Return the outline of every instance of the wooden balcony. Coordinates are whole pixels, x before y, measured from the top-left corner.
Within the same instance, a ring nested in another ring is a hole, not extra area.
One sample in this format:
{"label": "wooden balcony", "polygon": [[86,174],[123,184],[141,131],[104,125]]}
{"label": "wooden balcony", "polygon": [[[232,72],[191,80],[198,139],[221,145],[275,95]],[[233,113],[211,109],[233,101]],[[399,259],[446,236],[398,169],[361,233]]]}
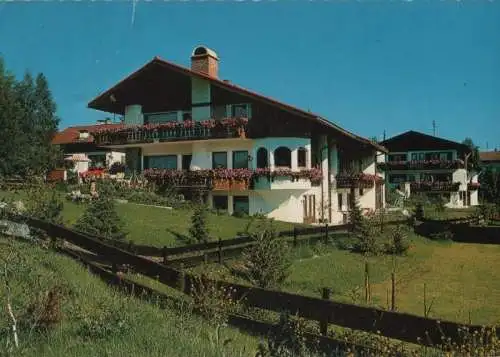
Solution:
{"label": "wooden balcony", "polygon": [[464,167],[464,162],[461,160],[417,160],[413,161],[390,161],[378,163],[377,166],[382,170],[429,170],[456,169]]}
{"label": "wooden balcony", "polygon": [[245,191],[249,189],[250,184],[248,180],[221,179],[212,179],[211,184],[211,189],[214,191]]}
{"label": "wooden balcony", "polygon": [[174,122],[159,124],[149,124],[138,126],[126,126],[109,129],[105,128],[101,130],[98,129],[92,133],[95,143],[100,146],[115,145],[122,145],[164,142],[191,140],[202,140],[220,138],[246,138],[247,119],[241,118],[231,118],[222,120],[208,120],[200,122],[187,121],[185,122]]}
{"label": "wooden balcony", "polygon": [[410,183],[410,192],[455,192],[459,191],[460,186],[460,182],[414,182]]}
{"label": "wooden balcony", "polygon": [[358,188],[368,189],[376,186],[374,185],[383,183],[382,177],[376,175],[366,174],[340,174],[336,176],[336,185],[337,189]]}

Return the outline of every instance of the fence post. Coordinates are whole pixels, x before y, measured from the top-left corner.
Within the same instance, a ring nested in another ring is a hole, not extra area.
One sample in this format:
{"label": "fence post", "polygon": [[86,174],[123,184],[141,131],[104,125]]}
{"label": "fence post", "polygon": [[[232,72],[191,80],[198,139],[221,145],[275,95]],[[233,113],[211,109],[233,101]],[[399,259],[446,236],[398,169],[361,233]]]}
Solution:
{"label": "fence post", "polygon": [[185,276],[184,265],[182,262],[180,265],[179,286],[179,290],[183,293],[185,292]]}
{"label": "fence post", "polygon": [[295,226],[293,229],[293,246],[296,247],[297,245],[297,229]]}
{"label": "fence post", "polygon": [[[324,336],[327,336],[328,324],[329,320],[328,319],[328,315],[326,314],[324,318],[321,320],[320,321],[320,334]],[[329,288],[324,287],[323,289],[322,287],[322,299],[326,300],[330,300],[330,292],[331,292]]]}
{"label": "fence post", "polygon": [[220,237],[218,240],[218,263],[221,264],[222,264],[222,242]]}
{"label": "fence post", "polygon": [[166,265],[168,264],[168,259],[167,248],[165,245],[162,249],[162,252],[163,264]]}
{"label": "fence post", "polygon": [[395,300],[396,296],[395,287],[395,272],[391,273],[391,285],[392,289],[391,296],[391,311],[395,311]]}
{"label": "fence post", "polygon": [[365,279],[365,303],[369,303],[371,299],[370,288],[369,269],[369,265],[367,261],[365,261],[365,267],[364,271]]}
{"label": "fence post", "polygon": [[325,228],[325,232],[324,243],[327,244],[328,244],[329,232],[329,227],[328,223],[326,223]]}

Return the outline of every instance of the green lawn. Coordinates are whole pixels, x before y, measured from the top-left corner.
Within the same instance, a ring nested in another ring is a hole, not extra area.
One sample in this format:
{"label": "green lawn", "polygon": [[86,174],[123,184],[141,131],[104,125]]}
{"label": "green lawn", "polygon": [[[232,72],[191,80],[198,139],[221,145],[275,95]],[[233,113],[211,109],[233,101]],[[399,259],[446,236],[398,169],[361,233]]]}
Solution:
{"label": "green lawn", "polygon": [[[3,260],[10,256],[8,281],[11,289],[12,308],[18,322],[20,349],[12,354],[19,356],[153,356],[221,356],[220,351],[210,343],[214,337],[215,329],[203,320],[187,312],[182,313],[172,309],[161,309],[153,304],[122,295],[109,287],[96,277],[92,276],[79,264],[68,258],[29,243],[24,243],[0,236],[0,256]],[[61,304],[62,318],[48,333],[37,332],[29,321],[28,306],[54,286],[60,287],[62,292]],[[222,328],[222,339],[230,338],[226,353],[231,356],[240,356],[241,351],[246,350],[241,356],[254,356],[257,344],[256,339],[229,328]],[[11,339],[10,320],[5,307],[7,297],[3,279],[0,291],[0,300],[2,304],[0,323],[0,355],[7,355],[6,346],[7,338]]]}
{"label": "green lawn", "polygon": [[[186,240],[191,224],[191,219],[192,211],[187,209],[168,209],[134,204],[132,203],[116,203],[116,208],[125,225],[125,229],[128,233],[127,238],[137,244],[160,246],[177,246],[186,244]],[[219,238],[224,239],[233,238],[237,236],[238,232],[243,232],[250,219],[246,218],[238,218],[226,215],[217,215],[210,213],[208,215],[208,226],[211,237],[215,240]],[[76,222],[78,218],[84,211],[86,205],[73,203],[64,199],[63,221],[65,225],[71,226]],[[25,191],[19,193],[0,191],[0,198],[7,196],[7,195],[16,199],[22,199],[26,197]],[[275,225],[278,230],[292,230],[293,224],[275,221]]]}
{"label": "green lawn", "polygon": [[[467,323],[470,315],[472,323],[483,324],[500,324],[500,246],[494,245],[464,244],[449,242],[435,242],[411,234],[411,247],[408,255],[394,259],[390,256],[368,257],[372,291],[372,305],[387,309],[388,293],[391,286],[391,273],[395,267],[397,285],[396,290],[396,307],[398,311],[420,315],[424,315],[424,282],[426,286],[426,296],[428,304],[433,301],[429,316],[438,318]],[[364,304],[364,275],[365,259],[362,255],[339,249],[332,246],[326,247],[321,245],[317,247],[303,247],[294,249],[294,262],[290,271],[290,275],[283,285],[282,290],[320,298],[321,288],[326,287],[332,289],[332,299],[348,303]],[[194,271],[211,271],[221,278],[248,284],[245,280],[231,275],[230,268],[238,265],[239,261],[232,261],[223,266],[213,264],[207,267],[196,267]]]}

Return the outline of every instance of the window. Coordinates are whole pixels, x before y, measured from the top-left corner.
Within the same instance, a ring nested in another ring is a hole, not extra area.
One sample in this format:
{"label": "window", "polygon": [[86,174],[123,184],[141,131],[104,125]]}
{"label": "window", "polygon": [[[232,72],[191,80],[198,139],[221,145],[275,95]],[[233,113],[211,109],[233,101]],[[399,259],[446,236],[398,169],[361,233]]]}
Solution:
{"label": "window", "polygon": [[408,175],[408,182],[415,182],[416,180],[416,179],[415,175]]}
{"label": "window", "polygon": [[233,168],[235,169],[248,168],[248,151],[233,151],[232,155],[233,159]]}
{"label": "window", "polygon": [[389,175],[389,183],[402,183],[406,181],[406,175],[402,174],[396,175],[398,174],[393,174],[395,175]]}
{"label": "window", "polygon": [[363,188],[359,188],[359,195],[362,196],[364,195],[364,189]]}
{"label": "window", "polygon": [[88,157],[90,161],[89,167],[94,168],[104,168],[106,165],[106,155],[104,154],[100,154],[102,155],[88,155]]}
{"label": "window", "polygon": [[440,160],[445,161],[448,159],[448,154],[446,153],[441,153],[439,154],[440,156]]}
{"label": "window", "polygon": [[338,193],[338,211],[342,211],[343,201],[343,195],[342,193]]}
{"label": "window", "polygon": [[146,168],[169,169],[177,169],[177,155],[166,155],[162,156],[145,156],[144,159],[144,167]]}
{"label": "window", "polygon": [[192,155],[190,154],[186,155],[182,155],[182,167],[181,169],[185,170],[189,170],[190,168],[191,163],[192,159]]}
{"label": "window", "polygon": [[422,161],[425,160],[425,154],[423,153],[419,153],[418,156],[418,160]]}
{"label": "window", "polygon": [[233,104],[231,107],[231,116],[234,117],[241,117],[248,118],[249,114],[248,108],[248,104]]}
{"label": "window", "polygon": [[351,208],[351,203],[352,197],[351,193],[347,193],[347,209],[350,210]]}
{"label": "window", "polygon": [[416,153],[412,153],[411,156],[411,160],[414,161],[418,160],[418,154]]}
{"label": "window", "polygon": [[176,122],[177,120],[177,111],[170,111],[172,112],[159,113],[151,114],[147,114],[145,120],[146,123],[154,124],[155,123],[159,123],[172,122],[172,121]]}
{"label": "window", "polygon": [[285,147],[278,147],[274,152],[275,166],[278,167],[284,167],[291,168],[291,152],[289,148]]}
{"label": "window", "polygon": [[228,196],[220,195],[221,196],[217,195],[218,196],[213,196],[213,208],[217,210],[227,210],[228,208]]}
{"label": "window", "polygon": [[227,152],[213,152],[212,155],[212,168],[227,168]]}
{"label": "window", "polygon": [[236,212],[241,213],[249,214],[249,197],[247,196],[234,196],[233,199],[233,212],[236,213]]}
{"label": "window", "polygon": [[257,151],[257,168],[267,168],[268,166],[268,153],[267,149],[263,148],[259,148]]}
{"label": "window", "polygon": [[297,156],[297,166],[300,167],[305,168],[306,166],[306,159],[307,153],[306,149],[301,147],[301,148],[298,149]]}

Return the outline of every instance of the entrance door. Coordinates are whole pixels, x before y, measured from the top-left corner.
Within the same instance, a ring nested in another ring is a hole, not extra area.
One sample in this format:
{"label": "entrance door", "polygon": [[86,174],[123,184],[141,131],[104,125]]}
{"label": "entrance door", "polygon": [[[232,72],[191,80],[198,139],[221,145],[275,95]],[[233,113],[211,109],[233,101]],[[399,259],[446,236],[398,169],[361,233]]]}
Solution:
{"label": "entrance door", "polygon": [[192,158],[192,155],[190,154],[186,155],[182,155],[182,165],[181,169],[184,170],[189,170]]}
{"label": "entrance door", "polygon": [[316,220],[315,214],[316,210],[315,199],[315,195],[304,195],[302,200],[303,206],[303,223],[306,224],[310,224],[315,222]]}

